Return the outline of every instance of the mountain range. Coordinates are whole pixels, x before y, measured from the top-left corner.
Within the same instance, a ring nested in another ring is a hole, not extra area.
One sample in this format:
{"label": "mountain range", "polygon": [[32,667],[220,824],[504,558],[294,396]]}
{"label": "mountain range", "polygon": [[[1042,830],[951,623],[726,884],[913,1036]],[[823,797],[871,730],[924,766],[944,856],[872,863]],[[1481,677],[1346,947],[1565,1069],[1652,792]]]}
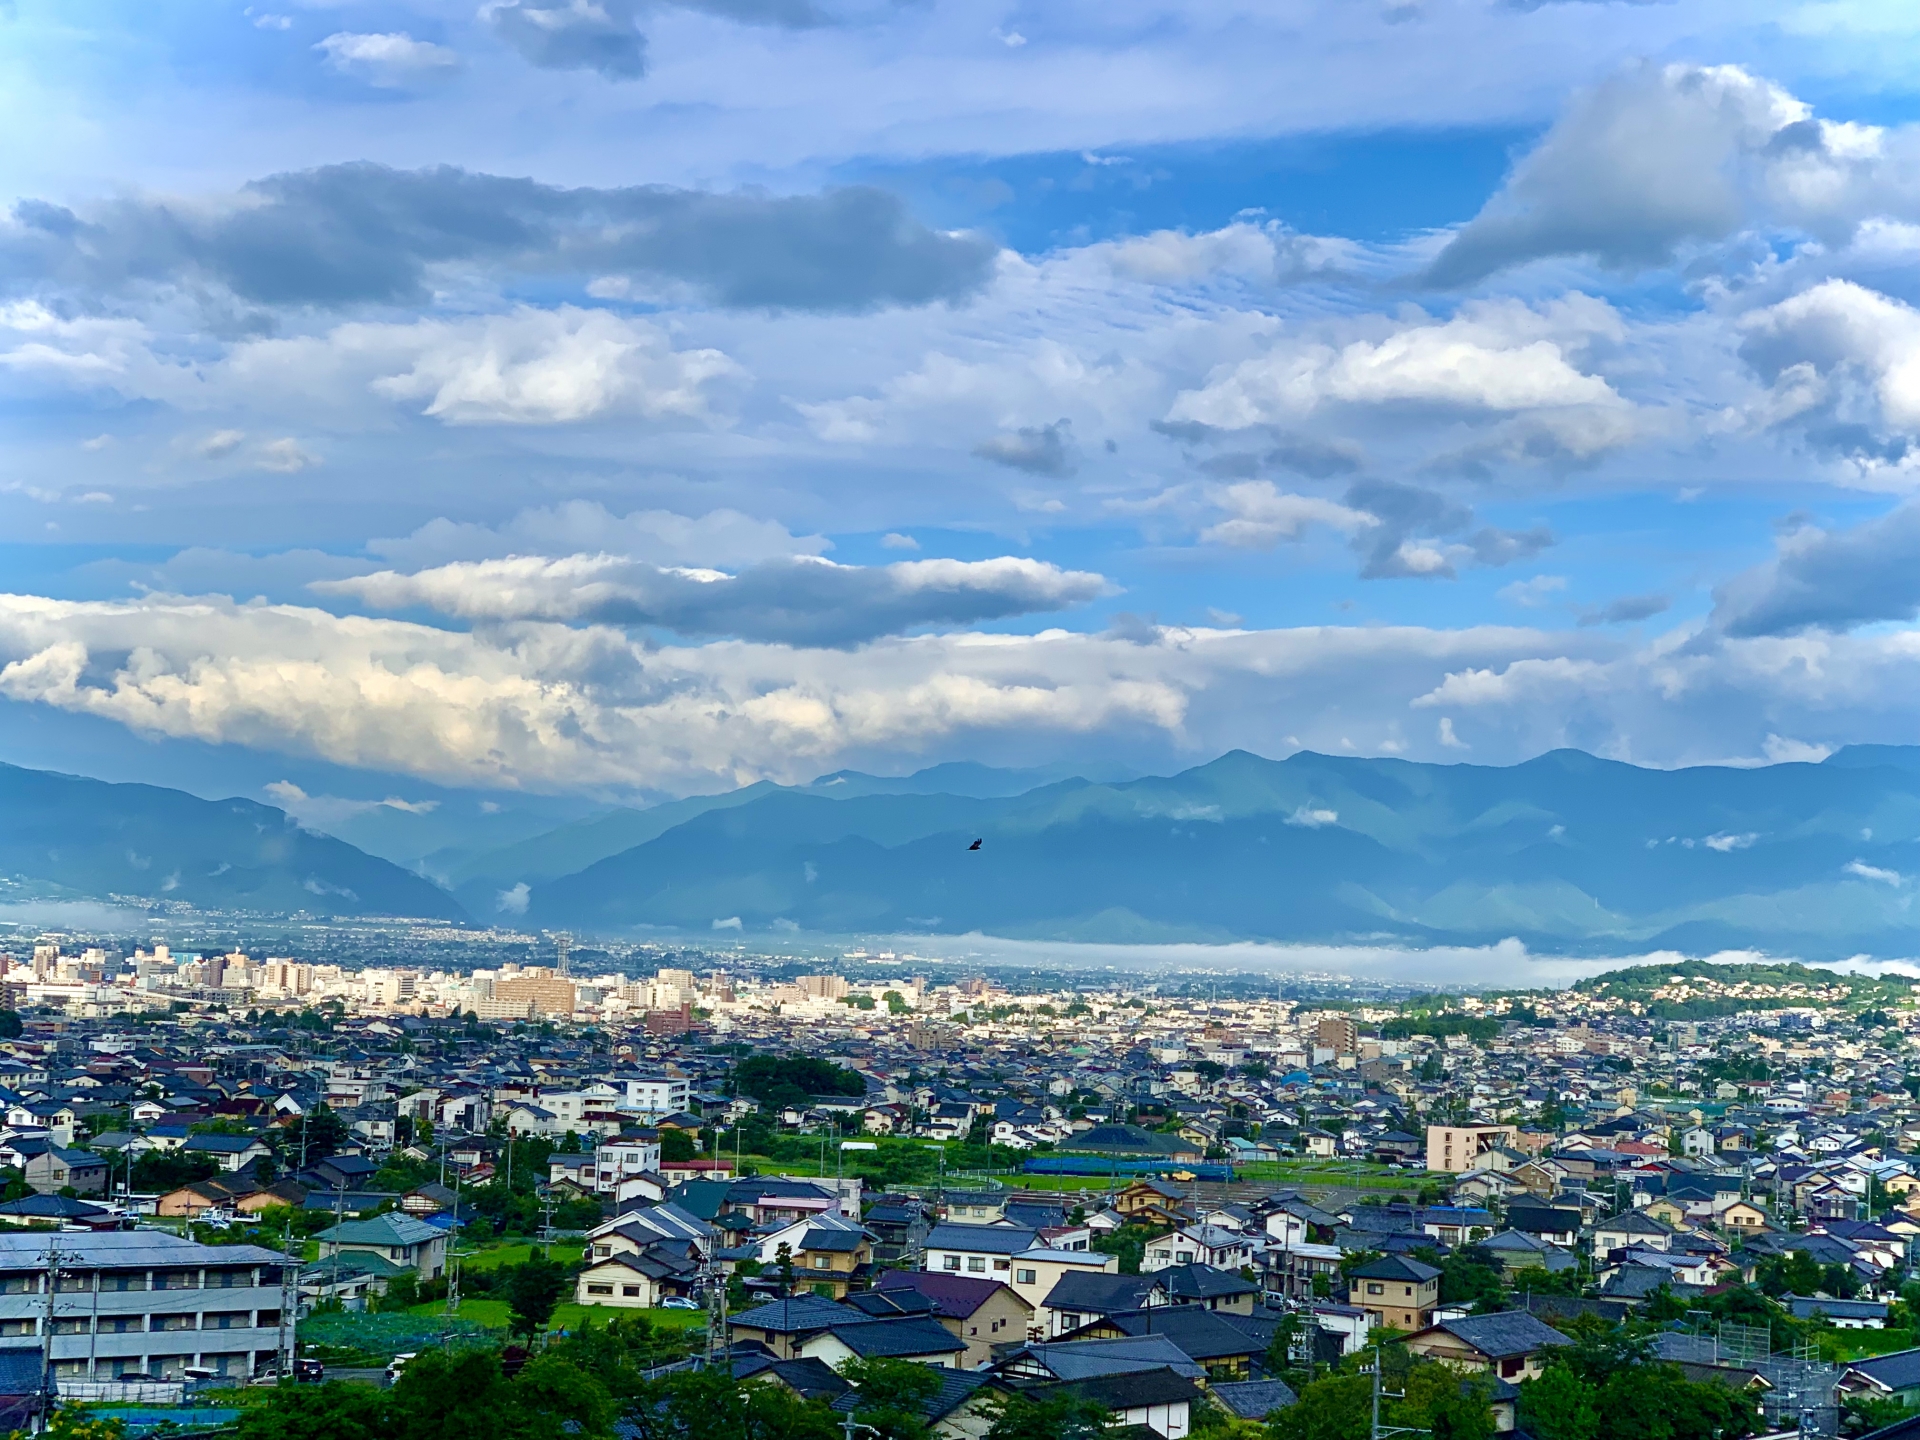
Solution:
{"label": "mountain range", "polygon": [[[480,855],[461,857],[442,889],[396,866],[294,826],[271,807],[42,775],[74,789],[61,807],[71,839],[56,846],[19,834],[9,788],[38,772],[0,771],[0,868],[73,893],[164,895],[204,904],[288,909],[357,906],[360,912],[438,914],[587,932],[986,933],[1018,938],[1116,942],[1217,941],[1480,945],[1515,936],[1536,950],[1572,954],[1746,948],[1818,958],[1912,955],[1920,943],[1913,907],[1920,874],[1920,747],[1851,746],[1816,764],[1650,770],[1563,749],[1508,768],[1298,753],[1280,762],[1237,751],[1171,777],[947,765],[899,778],[840,771],[803,786],[751,785],[732,792],[604,813]],[[89,812],[90,805],[194,806],[192,859]]]}
{"label": "mountain range", "polygon": [[0,894],[12,899],[78,898],[182,902],[204,909],[459,919],[465,914],[456,899],[423,877],[329,835],[301,828],[282,810],[243,799],[205,800],[181,791],[141,784],[121,784],[0,764]]}

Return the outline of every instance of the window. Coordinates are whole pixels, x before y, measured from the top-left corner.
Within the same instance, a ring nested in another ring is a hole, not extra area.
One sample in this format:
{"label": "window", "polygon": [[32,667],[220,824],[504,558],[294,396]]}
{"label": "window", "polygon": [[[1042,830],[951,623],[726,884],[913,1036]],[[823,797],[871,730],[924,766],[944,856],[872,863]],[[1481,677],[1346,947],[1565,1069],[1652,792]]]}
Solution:
{"label": "window", "polygon": [[1015,1271],[1015,1282],[1019,1284],[1035,1284],[1037,1280],[1037,1273],[1035,1269],[1029,1268],[1022,1268]]}
{"label": "window", "polygon": [[813,1257],[814,1268],[819,1269],[827,1269],[831,1268],[832,1262],[830,1255],[818,1254]]}
{"label": "window", "polygon": [[[119,1317],[103,1317],[100,1322],[100,1333],[121,1334],[145,1330],[144,1316],[121,1316]],[[276,1311],[276,1318],[273,1323],[278,1324]]]}
{"label": "window", "polygon": [[993,1265],[994,1271],[1005,1271],[1010,1269],[1010,1261],[1003,1258],[996,1258]]}
{"label": "window", "polygon": [[57,1319],[54,1323],[54,1334],[59,1335],[72,1335],[88,1333],[88,1320],[84,1317],[72,1319]]}
{"label": "window", "polygon": [[222,1329],[249,1328],[249,1311],[229,1311],[227,1312],[207,1312],[202,1316],[202,1329]]}
{"label": "window", "polygon": [[628,1298],[639,1298],[642,1289],[637,1285],[622,1285],[621,1290],[622,1296]]}
{"label": "window", "polygon": [[943,1259],[943,1268],[948,1271],[958,1271],[961,1267],[960,1257],[956,1255],[945,1255]]}
{"label": "window", "polygon": [[28,1336],[36,1333],[35,1326],[36,1322],[30,1319],[0,1321],[0,1337],[9,1337]]}
{"label": "window", "polygon": [[256,1312],[255,1325],[259,1328],[271,1328],[279,1326],[281,1319],[281,1313],[277,1310],[263,1310]]}
{"label": "window", "polygon": [[206,1271],[205,1283],[207,1288],[246,1288],[252,1285],[252,1273],[248,1270],[237,1270]]}
{"label": "window", "polygon": [[152,1316],[150,1328],[155,1331],[183,1331],[197,1328],[195,1323],[197,1318],[194,1314],[167,1314]]}
{"label": "window", "polygon": [[175,1271],[155,1271],[153,1279],[153,1289],[160,1290],[194,1289],[199,1287],[199,1276],[196,1270],[177,1270]]}
{"label": "window", "polygon": [[1403,1287],[1404,1296],[1411,1297],[1413,1293],[1412,1287]]}
{"label": "window", "polygon": [[613,1292],[612,1284],[588,1284],[586,1290],[589,1295],[596,1295],[611,1296]]}
{"label": "window", "polygon": [[1366,1293],[1370,1295],[1384,1295],[1384,1286],[1377,1283],[1368,1283],[1366,1289]]}
{"label": "window", "polygon": [[967,1260],[967,1268],[970,1272],[983,1273],[986,1268],[984,1256],[970,1256]]}

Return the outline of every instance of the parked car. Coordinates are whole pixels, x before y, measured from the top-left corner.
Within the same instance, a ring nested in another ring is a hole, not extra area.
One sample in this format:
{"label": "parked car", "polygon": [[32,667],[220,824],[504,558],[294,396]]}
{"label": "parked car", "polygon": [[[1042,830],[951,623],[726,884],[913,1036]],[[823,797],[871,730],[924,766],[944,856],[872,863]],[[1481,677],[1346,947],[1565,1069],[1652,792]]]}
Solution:
{"label": "parked car", "polygon": [[393,1356],[386,1369],[386,1380],[389,1385],[396,1383],[408,1363],[415,1358],[418,1352],[407,1352]]}
{"label": "parked car", "polygon": [[697,1303],[690,1299],[683,1297],[668,1297],[660,1302],[659,1308],[673,1310],[693,1311],[701,1308]]}

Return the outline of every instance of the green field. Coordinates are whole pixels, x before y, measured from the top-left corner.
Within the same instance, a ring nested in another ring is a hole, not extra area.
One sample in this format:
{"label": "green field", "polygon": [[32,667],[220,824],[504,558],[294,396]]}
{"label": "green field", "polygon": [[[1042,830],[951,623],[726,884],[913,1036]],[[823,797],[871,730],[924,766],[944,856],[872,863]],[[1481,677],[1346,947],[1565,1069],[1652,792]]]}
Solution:
{"label": "green field", "polygon": [[[557,1306],[549,1328],[553,1330],[570,1330],[578,1328],[588,1319],[602,1326],[613,1318],[642,1315],[657,1329],[686,1330],[705,1327],[705,1312],[655,1309],[637,1310],[603,1306],[584,1306],[568,1301]],[[510,1311],[506,1301],[487,1299],[462,1299],[457,1318],[502,1331],[508,1328]],[[425,1304],[411,1309],[408,1313],[426,1318],[436,1318],[445,1315],[445,1304]]]}
{"label": "green field", "polygon": [[[462,1267],[469,1269],[489,1269],[526,1263],[535,1247],[531,1242],[490,1245],[460,1256]],[[565,1264],[571,1264],[580,1260],[585,1250],[582,1242],[557,1242],[544,1248],[550,1258]]]}

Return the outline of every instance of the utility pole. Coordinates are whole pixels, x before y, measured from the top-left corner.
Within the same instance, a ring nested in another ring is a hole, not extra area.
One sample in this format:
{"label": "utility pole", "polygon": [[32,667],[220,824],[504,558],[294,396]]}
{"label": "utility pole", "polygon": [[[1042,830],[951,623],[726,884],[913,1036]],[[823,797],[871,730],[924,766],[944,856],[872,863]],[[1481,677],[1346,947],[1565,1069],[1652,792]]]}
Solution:
{"label": "utility pole", "polygon": [[287,1262],[282,1271],[282,1298],[277,1346],[280,1358],[280,1374],[284,1377],[293,1374],[299,1299],[299,1275],[302,1260],[294,1251],[289,1214],[283,1242]]}

